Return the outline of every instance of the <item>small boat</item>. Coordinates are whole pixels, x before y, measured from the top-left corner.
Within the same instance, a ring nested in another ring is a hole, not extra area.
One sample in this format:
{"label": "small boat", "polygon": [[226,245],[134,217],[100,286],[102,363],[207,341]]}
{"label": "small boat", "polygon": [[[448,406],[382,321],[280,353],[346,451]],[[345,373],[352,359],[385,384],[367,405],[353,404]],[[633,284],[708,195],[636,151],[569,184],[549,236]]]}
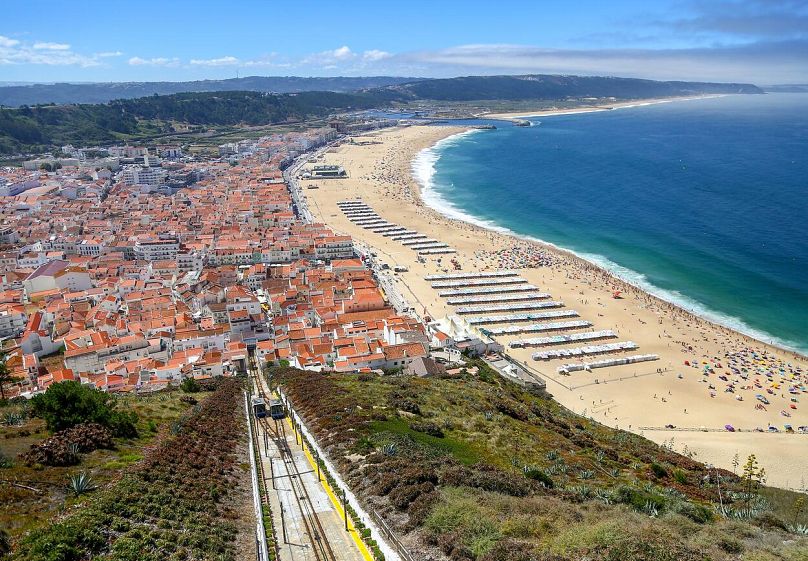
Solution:
{"label": "small boat", "polygon": [[725,427],[724,427],[726,431],[731,432],[735,432],[735,428],[731,425],[730,424],[726,424]]}

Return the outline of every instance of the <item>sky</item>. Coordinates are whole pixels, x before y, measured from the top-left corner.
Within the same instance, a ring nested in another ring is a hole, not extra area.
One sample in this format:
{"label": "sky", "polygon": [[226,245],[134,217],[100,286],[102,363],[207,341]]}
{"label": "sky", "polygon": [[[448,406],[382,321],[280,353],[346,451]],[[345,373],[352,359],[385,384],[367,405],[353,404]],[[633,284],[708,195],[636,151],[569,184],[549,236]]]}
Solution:
{"label": "sky", "polygon": [[141,0],[124,2],[117,0],[0,0],[0,82],[170,81],[227,78],[252,75],[299,76],[353,76],[388,75],[418,77],[534,73],[602,75],[664,79],[752,82],[757,84],[808,83],[808,0],[625,0],[595,1],[433,0],[429,1],[299,0]]}

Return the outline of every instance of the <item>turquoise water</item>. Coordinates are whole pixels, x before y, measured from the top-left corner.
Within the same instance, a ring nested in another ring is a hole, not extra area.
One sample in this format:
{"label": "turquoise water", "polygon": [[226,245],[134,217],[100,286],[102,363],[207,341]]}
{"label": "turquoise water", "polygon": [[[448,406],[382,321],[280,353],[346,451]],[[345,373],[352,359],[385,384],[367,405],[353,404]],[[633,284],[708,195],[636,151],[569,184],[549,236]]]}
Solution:
{"label": "turquoise water", "polygon": [[532,118],[532,128],[501,126],[496,131],[476,131],[451,138],[420,154],[413,164],[427,203],[450,215],[556,244],[610,269],[624,279],[710,319],[790,348],[808,351],[808,94],[769,94],[693,100],[583,114]]}

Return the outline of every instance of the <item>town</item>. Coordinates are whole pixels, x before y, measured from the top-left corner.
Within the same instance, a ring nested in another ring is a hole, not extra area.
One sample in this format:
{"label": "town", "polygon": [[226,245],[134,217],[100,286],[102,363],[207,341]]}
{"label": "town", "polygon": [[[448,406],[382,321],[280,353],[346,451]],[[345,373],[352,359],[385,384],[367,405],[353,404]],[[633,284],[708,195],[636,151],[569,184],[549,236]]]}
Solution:
{"label": "town", "polygon": [[179,146],[119,146],[85,149],[64,146],[62,155],[26,161],[23,167],[0,169],[0,193],[4,196],[0,229],[0,334],[11,379],[2,387],[5,397],[30,396],[58,382],[73,379],[108,392],[150,392],[192,377],[198,380],[245,373],[250,352],[254,353],[262,366],[283,364],[315,371],[425,371],[436,368],[429,356],[430,347],[446,348],[446,335],[411,315],[403,315],[402,296],[386,294],[380,287],[372,255],[357,251],[351,238],[306,219],[284,178],[284,170],[298,170],[311,154],[347,139],[336,127],[276,135],[219,146],[219,157],[188,157]]}

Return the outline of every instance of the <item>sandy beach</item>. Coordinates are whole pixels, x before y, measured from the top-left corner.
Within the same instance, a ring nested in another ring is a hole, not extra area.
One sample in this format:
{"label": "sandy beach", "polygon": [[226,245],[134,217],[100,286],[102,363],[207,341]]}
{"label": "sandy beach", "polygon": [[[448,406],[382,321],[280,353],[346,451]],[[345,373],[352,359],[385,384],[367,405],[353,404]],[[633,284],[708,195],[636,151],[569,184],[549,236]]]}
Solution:
{"label": "sandy beach", "polygon": [[[421,150],[465,129],[452,127],[414,126],[372,132],[327,152],[319,163],[342,165],[350,178],[301,182],[312,213],[323,222],[373,248],[389,266],[406,266],[409,272],[397,274],[399,290],[420,313],[438,319],[454,312],[423,277],[449,269],[449,259],[455,257],[464,271],[516,269],[521,276],[592,323],[591,330],[614,330],[622,341],[636,341],[639,354],[657,353],[661,360],[562,375],[555,369],[566,360],[535,361],[530,358],[535,349],[508,349],[508,353],[547,380],[547,389],[562,405],[603,423],[638,433],[701,460],[732,469],[732,456],[755,453],[769,475],[769,484],[799,489],[808,477],[808,435],[752,432],[758,428],[808,425],[808,404],[795,402],[787,390],[787,380],[804,383],[808,365],[806,358],[759,342],[703,320],[632,287],[591,264],[561,250],[449,219],[421,202],[419,187],[412,176],[412,161]],[[359,227],[346,218],[336,202],[359,197],[386,220],[438,239],[458,251],[455,256],[433,256],[419,264],[416,252],[389,238]],[[496,337],[504,345],[516,338],[536,335]],[[764,406],[754,397],[763,393],[770,403]],[[612,298],[615,290],[622,291],[622,299]],[[728,423],[740,432],[726,432]]]}
{"label": "sandy beach", "polygon": [[724,93],[720,95],[711,95],[680,97],[643,99],[628,101],[592,105],[573,108],[561,109],[556,108],[550,109],[544,108],[531,111],[493,113],[480,114],[479,118],[503,119],[507,120],[524,118],[529,117],[539,117],[543,116],[585,113],[652,105],[677,101],[684,101],[696,99],[703,99],[717,97],[723,97]]}

